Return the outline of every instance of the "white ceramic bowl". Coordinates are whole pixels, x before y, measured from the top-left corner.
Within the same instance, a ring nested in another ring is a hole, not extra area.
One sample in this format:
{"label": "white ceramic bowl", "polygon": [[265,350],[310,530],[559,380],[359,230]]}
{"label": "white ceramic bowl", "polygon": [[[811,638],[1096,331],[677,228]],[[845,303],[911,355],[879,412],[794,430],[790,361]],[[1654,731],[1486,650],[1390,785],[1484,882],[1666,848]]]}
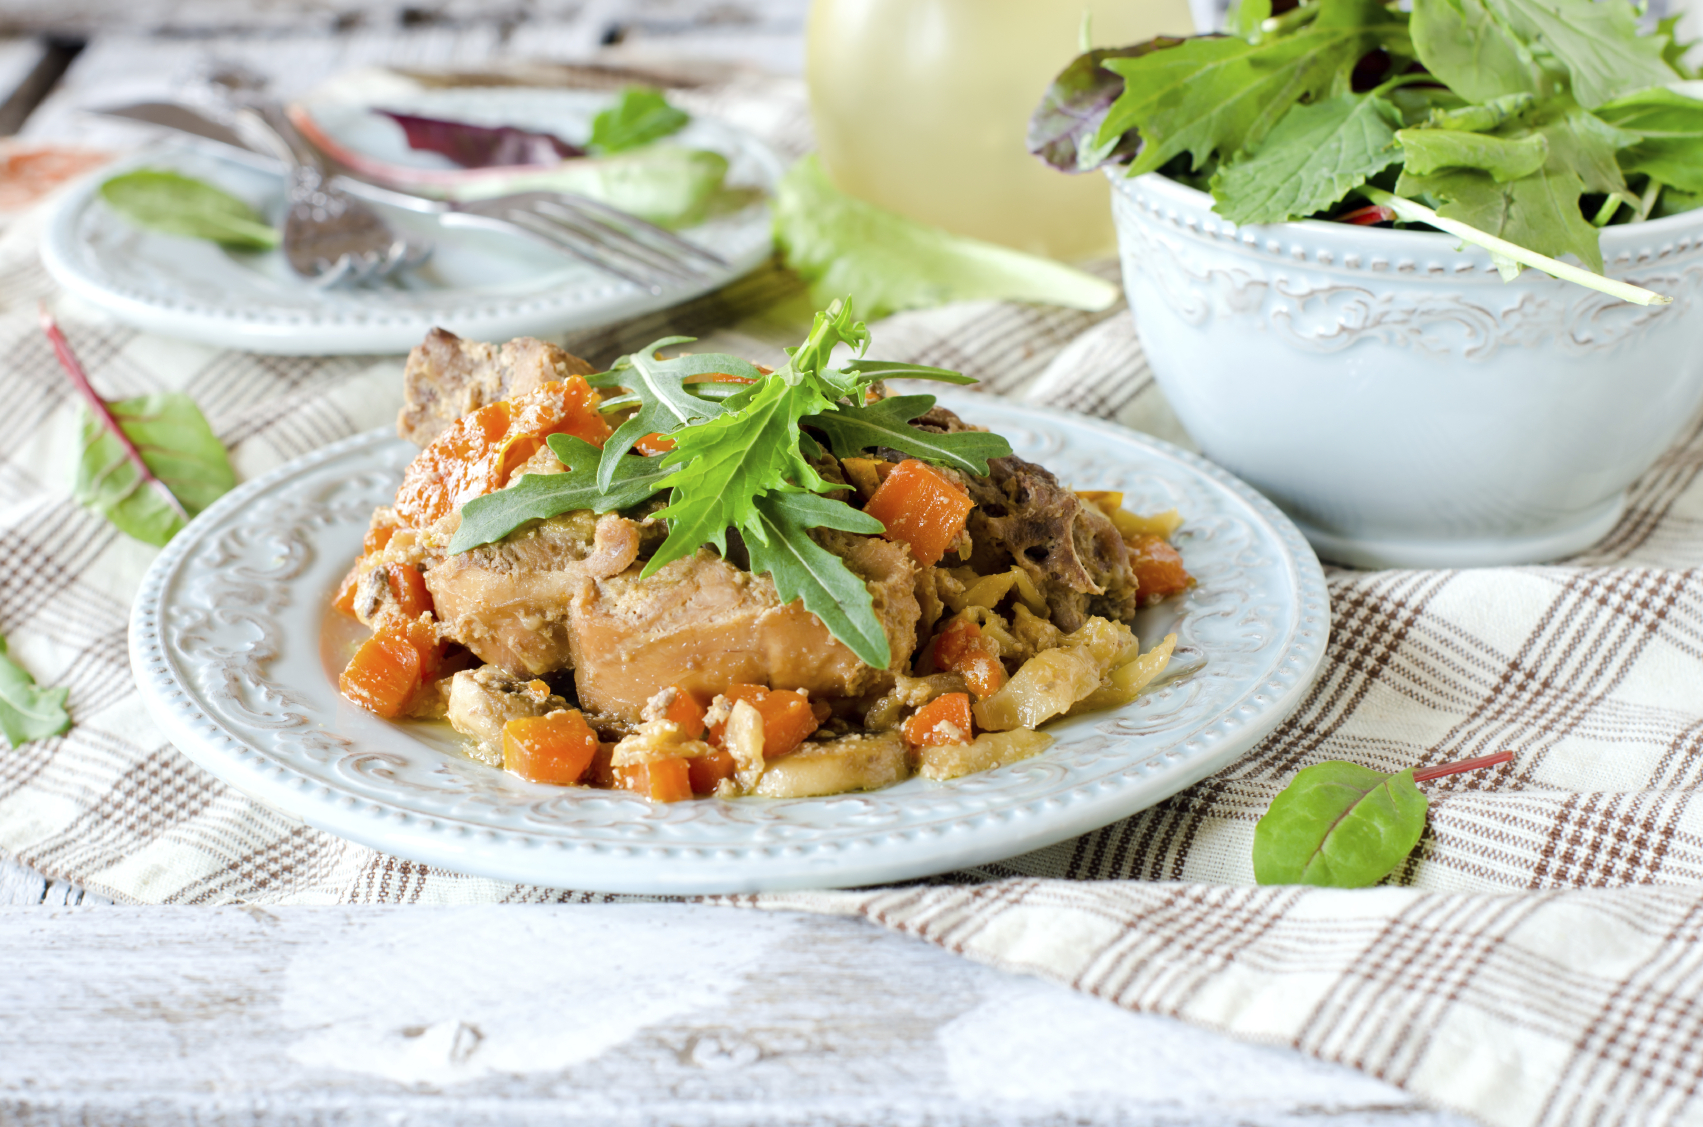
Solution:
{"label": "white ceramic bowl", "polygon": [[1669,306],[1639,307],[1528,271],[1511,284],[1502,282],[1487,254],[1443,234],[1373,229],[1315,221],[1238,228],[1211,211],[1212,197],[1153,173],[1132,179],[1113,174],[1113,205],[1128,296],[1154,374],[1181,421],[1206,454],[1260,489],[1291,516],[1323,557],[1364,567],[1439,567],[1502,565],[1557,559],[1587,547],[1611,528],[1624,508],[1626,488],[1675,440],[1703,400],[1703,210],[1604,231],[1602,244],[1609,273],[1674,297]]}

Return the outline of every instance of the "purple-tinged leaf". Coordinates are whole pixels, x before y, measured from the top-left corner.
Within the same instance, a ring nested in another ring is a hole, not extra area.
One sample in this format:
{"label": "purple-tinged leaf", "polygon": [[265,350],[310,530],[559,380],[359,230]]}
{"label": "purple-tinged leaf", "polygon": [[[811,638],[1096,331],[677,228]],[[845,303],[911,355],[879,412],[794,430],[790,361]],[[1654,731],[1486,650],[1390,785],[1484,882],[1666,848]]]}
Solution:
{"label": "purple-tinged leaf", "polygon": [[1053,167],[1069,173],[1090,171],[1108,163],[1128,161],[1139,148],[1139,138],[1133,129],[1120,136],[1111,148],[1097,149],[1093,141],[1110,108],[1124,90],[1124,78],[1100,66],[1103,59],[1140,56],[1181,43],[1181,39],[1162,36],[1130,47],[1095,49],[1077,57],[1055,79],[1030,119],[1026,147]]}
{"label": "purple-tinged leaf", "polygon": [[399,124],[411,149],[439,153],[463,168],[473,168],[554,165],[565,159],[584,156],[586,151],[551,134],[530,131],[508,126],[490,127],[381,109],[374,110]]}

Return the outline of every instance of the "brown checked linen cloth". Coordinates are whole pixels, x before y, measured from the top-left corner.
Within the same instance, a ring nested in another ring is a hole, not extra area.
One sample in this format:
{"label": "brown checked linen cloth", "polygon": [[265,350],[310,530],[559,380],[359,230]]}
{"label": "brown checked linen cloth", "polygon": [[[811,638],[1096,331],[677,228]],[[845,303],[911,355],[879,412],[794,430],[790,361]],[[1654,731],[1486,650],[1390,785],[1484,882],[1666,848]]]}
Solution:
{"label": "brown checked linen cloth", "polygon": [[[1703,431],[1693,427],[1638,485],[1619,528],[1588,554],[1562,565],[1459,572],[1331,572],[1332,640],[1323,673],[1298,711],[1245,759],[1155,808],[1048,850],[899,890],[734,897],[738,905],[857,914],[997,966],[1050,978],[1118,1003],[1349,1064],[1494,1125],[1703,1122],[1703,672]],[[183,389],[201,404],[244,478],[394,417],[400,394],[397,358],[276,359],[189,345],[116,326],[57,292],[36,262],[39,216],[17,221],[0,240],[0,525],[0,626],[15,657],[44,684],[68,686],[74,726],[66,736],[0,752],[0,853],[120,901],[145,903],[540,902],[591,897],[465,877],[377,853],[285,819],[230,790],[180,756],[148,721],[128,671],[125,631],[130,600],[153,554],[70,500],[80,407],[35,324],[36,301],[49,301],[104,395]],[[893,317],[875,329],[883,357],[955,367],[982,379],[986,391],[1079,410],[1185,442],[1148,373],[1126,309],[1095,315],[983,302]],[[1333,758],[1389,770],[1508,749],[1512,765],[1431,783],[1431,823],[1419,851],[1383,888],[1355,891],[1253,887],[1249,851],[1255,819],[1299,768]],[[566,342],[597,363],[672,331],[708,337],[707,346],[769,358],[794,337],[799,284],[772,269],[683,309]]]}

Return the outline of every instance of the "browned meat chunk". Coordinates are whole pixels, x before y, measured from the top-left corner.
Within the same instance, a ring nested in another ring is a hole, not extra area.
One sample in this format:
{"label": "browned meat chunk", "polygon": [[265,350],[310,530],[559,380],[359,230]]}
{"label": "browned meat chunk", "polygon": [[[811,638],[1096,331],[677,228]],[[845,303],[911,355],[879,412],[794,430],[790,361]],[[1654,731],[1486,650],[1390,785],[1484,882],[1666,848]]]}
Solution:
{"label": "browned meat chunk", "polygon": [[[968,528],[974,547],[970,563],[981,574],[992,574],[1016,564],[1030,575],[1048,603],[1053,623],[1066,632],[1077,630],[1092,614],[1127,623],[1136,611],[1138,585],[1124,541],[1108,517],[1093,506],[1085,505],[1046,468],[1013,456],[991,460],[988,477],[962,476],[977,507],[969,513]],[[945,408],[935,407],[914,422],[923,429],[949,433],[974,429]]]}
{"label": "browned meat chunk", "polygon": [[[893,674],[867,667],[798,602],[782,606],[771,578],[751,575],[707,551],[673,563],[639,583],[640,561],[608,575],[609,556],[597,549],[598,518],[578,512],[542,522],[501,542],[446,559],[425,574],[445,636],[466,645],[480,658],[529,677],[572,667],[581,700],[588,712],[629,723],[639,723],[646,701],[661,689],[678,684],[708,698],[741,681],[782,689],[801,688],[824,698],[854,698],[886,689]],[[826,531],[818,535],[868,586],[894,655],[891,669],[907,669],[921,612],[915,595],[915,566],[904,547],[879,539]],[[618,535],[623,556],[630,546],[624,531],[603,537],[611,550]]]}
{"label": "browned meat chunk", "polygon": [[398,436],[423,448],[460,417],[489,404],[531,391],[547,382],[560,380],[574,374],[589,375],[597,369],[557,346],[532,338],[517,338],[501,345],[465,340],[436,327],[409,354],[404,375],[405,404],[398,418]]}
{"label": "browned meat chunk", "polygon": [[[881,691],[893,681],[892,672],[868,668],[798,601],[782,606],[771,578],[748,574],[705,550],[693,558],[676,561],[639,583],[640,565],[601,582],[585,581],[571,609],[576,685],[586,708],[634,723],[648,699],[659,690],[675,683],[708,699],[737,683],[763,684],[776,689],[805,689],[815,698],[854,698]],[[847,536],[829,545],[868,586],[894,656],[889,670],[908,668],[920,611],[914,595],[914,564],[903,548],[878,539]]]}
{"label": "browned meat chunk", "polygon": [[543,521],[494,544],[449,557],[426,572],[424,578],[442,626],[441,634],[466,646],[482,660],[496,664],[514,673],[535,676],[573,666],[569,635],[569,606],[589,579],[580,563],[594,552],[596,516],[581,511]]}

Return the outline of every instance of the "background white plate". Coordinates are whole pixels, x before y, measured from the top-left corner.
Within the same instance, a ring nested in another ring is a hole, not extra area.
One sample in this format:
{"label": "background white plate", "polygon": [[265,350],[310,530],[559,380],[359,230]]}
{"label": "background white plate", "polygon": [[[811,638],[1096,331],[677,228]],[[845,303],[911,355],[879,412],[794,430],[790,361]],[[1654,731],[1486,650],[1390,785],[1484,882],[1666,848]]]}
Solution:
{"label": "background white plate", "polygon": [[[47,269],[63,287],[124,322],[146,330],[254,352],[296,355],[407,352],[433,325],[479,340],[503,340],[520,335],[544,336],[601,325],[667,307],[721,286],[756,267],[772,253],[769,204],[758,201],[680,232],[728,260],[730,268],[655,295],[517,236],[439,226],[432,217],[375,205],[387,221],[431,239],[436,249],[428,264],[376,288],[316,290],[292,273],[278,250],[259,254],[227,251],[209,242],[142,231],[112,213],[97,197],[101,181],[136,166],[167,168],[217,184],[280,223],[284,210],[283,178],[212,148],[173,141],[87,178],[64,196],[50,218],[41,253]],[[570,140],[583,139],[611,95],[580,91],[495,88],[432,91],[385,98],[386,107],[453,119],[549,128]],[[719,152],[729,159],[728,187],[771,191],[783,169],[779,156],[753,135],[717,121],[695,117],[672,141]],[[385,118],[326,110],[328,128],[350,142],[383,149],[375,155],[428,167],[447,162],[431,154],[411,154],[396,138],[401,132]]]}
{"label": "background white plate", "polygon": [[1199,584],[1189,595],[1144,612],[1136,627],[1148,646],[1173,628],[1180,634],[1176,676],[1128,707],[1050,725],[1058,743],[1034,760],[943,784],[916,778],[882,791],[800,800],[709,799],[660,806],[617,792],[535,785],[463,757],[447,724],[383,721],[341,699],[334,683],[349,651],[347,622],[327,605],[359,547],[373,506],[389,501],[414,448],[381,431],[346,439],[232,491],[175,538],[150,569],[133,610],[130,635],[132,666],[150,711],[176,745],[204,768],[259,800],[332,832],[403,857],[506,880],[586,890],[687,894],[856,885],[906,879],[1012,856],[1094,829],[1157,802],[1242,755],[1295,708],[1320,666],[1328,633],[1328,599],[1319,565],[1298,532],[1269,502],[1219,468],[1157,440],[1086,418],[961,392],[940,397],[966,417],[1007,436],[1019,454],[1047,466],[1076,488],[1121,489],[1134,510],[1180,509],[1187,520],[1177,542]]}

